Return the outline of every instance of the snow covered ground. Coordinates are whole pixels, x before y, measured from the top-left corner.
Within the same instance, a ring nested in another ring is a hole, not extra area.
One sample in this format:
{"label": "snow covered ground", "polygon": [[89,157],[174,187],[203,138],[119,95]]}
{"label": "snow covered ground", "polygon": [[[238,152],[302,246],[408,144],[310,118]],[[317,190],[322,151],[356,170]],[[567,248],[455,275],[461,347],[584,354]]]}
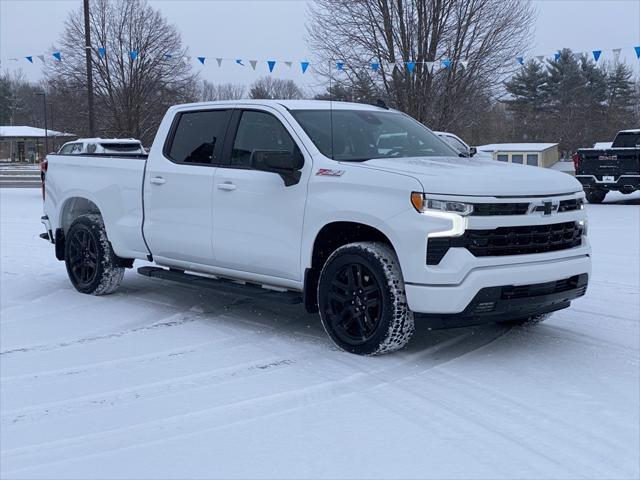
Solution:
{"label": "snow covered ground", "polygon": [[595,267],[587,295],[542,325],[522,327],[486,326],[430,333],[421,323],[409,348],[390,356],[363,358],[341,352],[331,345],[316,316],[306,314],[301,307],[281,307],[143,277],[128,270],[122,288],[113,296],[94,297],[77,294],[68,282],[63,264],[55,260],[52,246],[39,239],[41,202],[39,189],[0,189],[0,268],[1,478],[342,478],[639,478],[640,197],[610,196],[608,205],[588,206]]}

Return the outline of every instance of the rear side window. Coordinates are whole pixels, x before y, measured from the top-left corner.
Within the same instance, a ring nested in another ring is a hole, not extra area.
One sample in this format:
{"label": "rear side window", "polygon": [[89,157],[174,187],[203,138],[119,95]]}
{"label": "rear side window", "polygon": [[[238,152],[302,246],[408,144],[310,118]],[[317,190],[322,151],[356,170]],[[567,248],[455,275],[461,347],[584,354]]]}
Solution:
{"label": "rear side window", "polygon": [[634,148],[640,145],[640,133],[630,132],[626,132],[624,133],[619,133],[616,137],[612,145],[612,148]]}
{"label": "rear side window", "polygon": [[180,114],[176,121],[171,143],[165,151],[165,155],[175,162],[191,164],[211,164],[219,157],[231,112],[231,110],[211,110],[207,111],[185,112]]}
{"label": "rear side window", "polygon": [[257,111],[244,111],[240,120],[233,146],[230,165],[249,168],[252,153],[256,150],[267,151],[294,152],[295,144],[293,140],[281,122],[271,114]]}

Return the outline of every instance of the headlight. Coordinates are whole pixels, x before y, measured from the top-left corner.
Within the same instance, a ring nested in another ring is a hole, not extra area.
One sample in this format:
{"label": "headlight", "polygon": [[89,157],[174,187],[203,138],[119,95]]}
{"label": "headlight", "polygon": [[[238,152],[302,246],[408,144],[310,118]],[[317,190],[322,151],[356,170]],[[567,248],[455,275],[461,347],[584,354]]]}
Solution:
{"label": "headlight", "polygon": [[473,210],[473,205],[468,203],[452,201],[440,200],[426,198],[422,193],[413,192],[411,195],[411,202],[416,210],[426,216],[433,217],[443,220],[448,220],[447,225],[440,229],[432,231],[428,234],[428,238],[458,236],[463,235],[467,227],[467,217]]}
{"label": "headlight", "polygon": [[454,201],[434,199],[427,198],[421,193],[415,192],[411,194],[411,202],[416,210],[421,213],[425,213],[428,211],[445,212],[454,213],[463,216],[467,216],[473,212],[473,205],[468,203]]}

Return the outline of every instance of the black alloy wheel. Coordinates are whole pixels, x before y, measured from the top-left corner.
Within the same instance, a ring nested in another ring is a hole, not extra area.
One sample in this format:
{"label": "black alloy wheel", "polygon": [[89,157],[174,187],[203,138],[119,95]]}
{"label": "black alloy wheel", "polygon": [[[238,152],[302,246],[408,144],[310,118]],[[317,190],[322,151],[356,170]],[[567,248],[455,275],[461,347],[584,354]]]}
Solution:
{"label": "black alloy wheel", "polygon": [[92,233],[87,227],[74,229],[72,236],[66,241],[69,241],[69,264],[71,272],[77,284],[81,288],[87,288],[95,279],[98,269],[98,252],[97,243]]}
{"label": "black alloy wheel", "polygon": [[359,263],[352,263],[344,266],[337,272],[330,284],[329,300],[326,306],[326,315],[336,334],[343,342],[355,346],[363,344],[374,336],[379,326],[382,313],[382,291],[374,274],[365,266]]}

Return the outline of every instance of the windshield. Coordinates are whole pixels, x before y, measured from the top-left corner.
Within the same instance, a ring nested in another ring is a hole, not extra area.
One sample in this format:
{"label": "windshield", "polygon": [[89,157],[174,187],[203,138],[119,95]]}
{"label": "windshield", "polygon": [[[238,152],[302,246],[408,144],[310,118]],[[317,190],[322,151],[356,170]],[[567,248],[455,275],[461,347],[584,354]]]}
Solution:
{"label": "windshield", "polygon": [[353,110],[293,110],[291,113],[323,155],[338,161],[363,161],[375,158],[394,158],[428,156],[458,156],[458,152],[453,149],[424,126],[410,117],[397,112],[387,111]]}

